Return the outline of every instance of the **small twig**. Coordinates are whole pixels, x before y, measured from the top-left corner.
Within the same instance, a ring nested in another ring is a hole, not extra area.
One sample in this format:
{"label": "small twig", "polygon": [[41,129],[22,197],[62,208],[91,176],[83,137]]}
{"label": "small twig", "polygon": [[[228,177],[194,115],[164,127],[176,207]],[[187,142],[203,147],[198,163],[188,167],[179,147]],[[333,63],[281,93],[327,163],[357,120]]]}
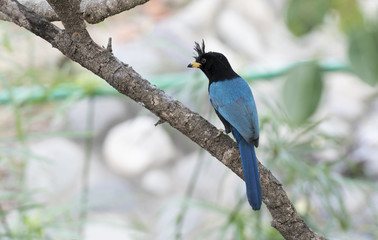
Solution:
{"label": "small twig", "polygon": [[167,121],[160,118],[161,119],[157,120],[159,121],[154,124],[155,127],[166,122]]}
{"label": "small twig", "polygon": [[112,53],[112,39],[113,38],[109,37],[107,47],[106,48],[108,52]]}

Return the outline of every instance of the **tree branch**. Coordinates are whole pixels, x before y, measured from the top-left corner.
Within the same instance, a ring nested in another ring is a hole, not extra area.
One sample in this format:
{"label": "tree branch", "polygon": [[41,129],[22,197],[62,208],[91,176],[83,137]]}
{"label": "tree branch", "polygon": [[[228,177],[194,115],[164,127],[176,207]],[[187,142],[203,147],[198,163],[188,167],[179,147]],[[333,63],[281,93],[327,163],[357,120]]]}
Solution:
{"label": "tree branch", "polygon": [[142,5],[150,0],[92,0],[86,0],[82,2],[81,7],[85,20],[89,23],[93,24],[98,23],[109,17],[117,14],[131,9],[139,5]]}
{"label": "tree branch", "polygon": [[[87,0],[83,0],[80,5],[80,11],[86,21],[91,24],[99,23],[108,17],[112,16],[117,14],[131,9],[139,5],[142,5],[150,0]],[[36,13],[50,22],[55,21],[61,21],[60,17],[56,14],[50,5],[44,0],[20,0],[19,2],[23,5]],[[0,19],[3,20],[9,21],[4,14],[0,14]]]}
{"label": "tree branch", "polygon": [[[141,104],[164,121],[171,125],[207,151],[240,177],[244,178],[238,148],[235,142],[229,137],[225,135],[218,136],[218,130],[206,120],[196,113],[187,108],[180,102],[167,95],[161,90],[144,79],[128,65],[121,62],[109,51],[93,42],[88,34],[82,35],[80,41],[74,40],[75,34],[70,35],[67,31],[63,31],[20,4],[14,0],[0,0],[0,11],[18,25],[25,28],[49,42],[66,56],[102,78],[121,93]],[[273,217],[272,224],[282,235],[286,239],[320,240],[325,238],[312,231],[298,214],[286,194],[278,180],[259,161],[259,167],[262,189],[263,201]],[[59,0],[49,0],[58,14],[62,16],[65,6],[58,4]],[[70,28],[69,18],[64,22]]]}
{"label": "tree branch", "polygon": [[47,1],[52,8],[53,8],[55,12],[59,17],[65,29],[70,35],[73,34],[84,34],[88,35],[84,21],[83,17],[80,12],[80,0],[47,0]]}

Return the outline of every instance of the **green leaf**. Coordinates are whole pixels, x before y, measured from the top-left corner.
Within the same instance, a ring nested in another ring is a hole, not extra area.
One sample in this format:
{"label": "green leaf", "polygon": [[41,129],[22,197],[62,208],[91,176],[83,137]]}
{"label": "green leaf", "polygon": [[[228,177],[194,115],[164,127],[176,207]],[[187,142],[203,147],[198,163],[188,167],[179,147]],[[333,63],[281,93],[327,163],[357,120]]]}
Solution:
{"label": "green leaf", "polygon": [[339,16],[339,21],[341,29],[345,32],[348,33],[352,32],[357,29],[363,28],[364,20],[363,15],[361,11],[358,3],[357,0],[332,0],[332,8],[335,9]]}
{"label": "green leaf", "polygon": [[377,68],[378,60],[378,33],[377,28],[369,30],[361,29],[350,34],[349,39],[349,48],[348,50],[349,58],[352,70],[364,81],[369,84],[373,86],[377,84],[378,80],[378,66]]}
{"label": "green leaf", "polygon": [[311,31],[317,26],[321,24],[325,15],[331,8],[331,4],[329,0],[289,0],[288,5],[286,12],[286,24],[290,31],[296,36],[303,36]]}
{"label": "green leaf", "polygon": [[323,84],[322,83],[322,76],[321,71],[318,66],[317,62],[313,61],[309,61],[297,65],[292,68],[289,72],[285,83],[283,89],[283,96],[284,104],[291,119],[295,124],[301,124],[311,116],[315,111],[319,103],[322,91]]}

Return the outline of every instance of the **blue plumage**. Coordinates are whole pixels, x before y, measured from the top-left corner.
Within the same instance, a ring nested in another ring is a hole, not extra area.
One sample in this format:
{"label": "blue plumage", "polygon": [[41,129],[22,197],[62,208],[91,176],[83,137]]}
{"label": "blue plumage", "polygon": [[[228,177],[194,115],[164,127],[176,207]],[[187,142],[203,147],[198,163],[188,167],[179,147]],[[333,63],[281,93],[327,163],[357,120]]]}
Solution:
{"label": "blue plumage", "polygon": [[255,153],[255,150],[253,145],[245,141],[238,131],[233,127],[232,131],[235,138],[237,140],[241,157],[243,170],[246,186],[247,196],[249,204],[252,206],[253,210],[259,210],[261,206],[262,201],[261,186],[259,176],[257,161]]}
{"label": "blue plumage", "polygon": [[197,42],[195,49],[198,54],[195,61],[187,66],[190,67],[196,67],[201,69],[209,79],[209,96],[211,104],[214,108],[218,116],[224,125],[227,133],[232,132],[238,144],[242,162],[243,170],[246,186],[248,201],[254,210],[259,210],[262,202],[262,194],[255,149],[259,144],[259,124],[256,106],[251,89],[244,79],[234,72],[225,56],[222,54],[214,52],[205,52],[205,47],[203,42],[201,47]]}
{"label": "blue plumage", "polygon": [[215,110],[235,128],[237,129],[246,141],[250,143],[259,138],[259,125],[257,111],[253,96],[248,84],[240,77],[211,83],[209,87],[209,95],[210,101]]}
{"label": "blue plumage", "polygon": [[210,101],[215,110],[232,126],[232,132],[239,146],[246,185],[248,201],[254,210],[259,210],[261,205],[262,198],[261,193],[261,188],[254,146],[254,142],[258,146],[259,132],[259,127],[257,111],[251,90],[245,80],[239,77],[211,83],[209,87],[209,95]]}

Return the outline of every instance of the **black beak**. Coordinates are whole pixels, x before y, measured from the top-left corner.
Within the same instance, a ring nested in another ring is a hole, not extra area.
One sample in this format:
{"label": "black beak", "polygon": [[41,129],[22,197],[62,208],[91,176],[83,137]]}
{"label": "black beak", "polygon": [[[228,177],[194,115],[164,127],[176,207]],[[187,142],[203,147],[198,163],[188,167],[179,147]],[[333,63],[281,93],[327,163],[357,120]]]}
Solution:
{"label": "black beak", "polygon": [[189,68],[198,68],[202,65],[201,64],[195,61],[194,61],[187,66]]}

